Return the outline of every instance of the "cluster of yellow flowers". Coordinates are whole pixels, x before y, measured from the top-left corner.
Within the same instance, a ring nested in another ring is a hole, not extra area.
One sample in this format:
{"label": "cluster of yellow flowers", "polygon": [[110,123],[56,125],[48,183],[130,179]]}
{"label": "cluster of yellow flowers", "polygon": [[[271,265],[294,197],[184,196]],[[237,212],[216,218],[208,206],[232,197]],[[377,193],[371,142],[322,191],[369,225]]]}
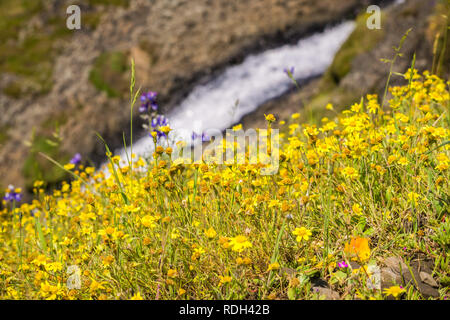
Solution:
{"label": "cluster of yellow flowers", "polygon": [[[312,298],[311,279],[318,277],[324,279],[346,298],[359,297],[382,299],[384,291],[368,288],[364,273],[353,274],[350,265],[356,261],[361,265],[375,263],[387,255],[426,252],[433,256],[448,255],[446,249],[433,240],[434,232],[448,212],[449,128],[449,83],[427,72],[421,75],[414,71],[412,79],[406,86],[389,88],[392,98],[382,107],[376,95],[369,95],[332,119],[322,118],[319,125],[302,123],[298,113],[281,123],[280,168],[276,175],[260,175],[261,164],[224,165],[172,163],[171,158],[172,148],[157,147],[152,159],[112,157],[108,172],[78,165],[64,166],[79,178],[64,184],[50,195],[45,194],[42,182],[35,182],[35,198],[31,203],[3,202],[0,212],[0,299],[237,299]],[[406,291],[398,286],[384,292],[396,296]],[[269,126],[277,125],[274,115],[266,115]],[[78,272],[67,272],[68,266],[76,266]],[[408,71],[404,78],[410,80],[412,71]],[[80,286],[70,285],[75,278]]]}

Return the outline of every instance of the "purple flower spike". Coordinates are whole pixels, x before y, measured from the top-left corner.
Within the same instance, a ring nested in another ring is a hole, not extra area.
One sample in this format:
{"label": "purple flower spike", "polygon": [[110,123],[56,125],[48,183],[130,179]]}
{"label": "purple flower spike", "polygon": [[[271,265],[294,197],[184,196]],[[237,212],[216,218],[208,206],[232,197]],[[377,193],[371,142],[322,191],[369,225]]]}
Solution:
{"label": "purple flower spike", "polygon": [[148,112],[150,108],[154,111],[158,110],[158,106],[156,102],[157,93],[152,91],[149,91],[149,92],[142,94],[140,98],[141,104],[139,110],[141,113]]}
{"label": "purple flower spike", "polygon": [[161,127],[167,126],[169,123],[168,119],[166,118],[162,115],[157,115],[156,117],[152,119],[151,124],[152,129],[153,127],[153,132],[156,132],[158,140],[162,137],[166,137],[167,139],[167,135],[159,129],[161,129]]}
{"label": "purple flower spike", "polygon": [[77,153],[76,153],[72,159],[71,158],[70,163],[76,165],[80,163],[82,159],[82,158],[81,154]]}
{"label": "purple flower spike", "polygon": [[19,202],[20,202],[22,198],[22,196],[20,192],[16,192],[16,188],[15,190],[14,186],[10,185],[7,190],[7,191],[2,199],[8,202],[14,202],[12,201]]}
{"label": "purple flower spike", "polygon": [[342,261],[338,263],[338,266],[341,268],[347,268],[348,266],[348,264],[344,261]]}
{"label": "purple flower spike", "polygon": [[293,76],[293,75],[295,71],[295,67],[292,67],[288,69],[286,68],[285,67],[284,71],[289,77]]}

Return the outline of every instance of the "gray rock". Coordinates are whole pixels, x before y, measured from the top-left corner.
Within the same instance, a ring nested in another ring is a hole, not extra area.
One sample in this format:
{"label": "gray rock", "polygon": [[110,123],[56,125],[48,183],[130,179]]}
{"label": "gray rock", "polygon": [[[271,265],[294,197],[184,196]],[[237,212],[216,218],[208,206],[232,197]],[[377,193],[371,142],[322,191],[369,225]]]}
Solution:
{"label": "gray rock", "polygon": [[312,288],[312,291],[321,295],[325,296],[325,299],[328,300],[341,300],[339,293],[331,289],[322,287],[321,287],[316,286]]}
{"label": "gray rock", "polygon": [[417,258],[412,260],[409,269],[403,260],[397,257],[388,257],[382,262],[386,267],[381,269],[381,287],[384,289],[396,284],[404,286],[414,286],[425,298],[432,297],[439,297],[438,287],[437,283],[428,272],[431,272],[430,266],[433,262],[429,259],[421,259]]}
{"label": "gray rock", "polygon": [[408,268],[407,267],[407,266],[400,258],[396,257],[388,257],[382,262],[387,266],[385,267],[389,268],[392,272],[400,274],[400,272]]}
{"label": "gray rock", "polygon": [[435,288],[438,288],[439,286],[438,284],[429,273],[424,272],[420,272],[419,274],[421,281]]}

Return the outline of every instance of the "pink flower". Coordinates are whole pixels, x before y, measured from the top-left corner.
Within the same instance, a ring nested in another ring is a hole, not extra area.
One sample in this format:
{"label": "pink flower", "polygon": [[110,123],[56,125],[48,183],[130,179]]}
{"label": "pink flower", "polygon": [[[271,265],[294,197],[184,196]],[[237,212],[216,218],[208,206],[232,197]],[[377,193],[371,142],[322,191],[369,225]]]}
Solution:
{"label": "pink flower", "polygon": [[338,263],[338,266],[341,268],[347,268],[348,266],[348,264],[344,261],[342,261]]}

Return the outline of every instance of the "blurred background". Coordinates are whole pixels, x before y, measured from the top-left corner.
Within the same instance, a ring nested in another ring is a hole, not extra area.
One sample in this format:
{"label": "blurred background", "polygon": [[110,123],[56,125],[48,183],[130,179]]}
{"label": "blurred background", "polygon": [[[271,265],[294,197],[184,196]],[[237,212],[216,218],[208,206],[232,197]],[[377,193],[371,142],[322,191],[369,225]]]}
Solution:
{"label": "blurred background", "polygon": [[[188,125],[201,116],[203,123],[212,123],[222,130],[236,123],[242,123],[245,128],[265,127],[263,114],[272,113],[280,120],[308,106],[316,117],[327,115],[326,105],[329,101],[338,109],[360,100],[362,94],[383,92],[390,66],[379,59],[392,59],[394,50],[408,29],[412,28],[401,50],[404,55],[395,63],[395,71],[404,72],[410,67],[414,53],[416,57],[415,67],[420,70],[428,69],[448,79],[450,65],[448,31],[449,0],[362,1],[358,0],[85,0],[74,1],[54,0],[0,0],[0,185],[2,189],[11,184],[31,192],[34,180],[44,180],[50,188],[66,178],[66,174],[38,154],[42,151],[61,163],[66,163],[77,153],[81,154],[85,163],[98,166],[104,159],[104,146],[94,133],[99,132],[113,149],[118,149],[129,132],[129,105],[130,59],[135,59],[137,84],[144,91],[158,91],[159,112],[171,115],[179,126]],[[75,3],[81,8],[81,30],[68,30],[66,8]],[[366,25],[368,5],[379,5],[381,9],[381,30],[369,30]],[[295,87],[283,68],[292,71],[302,88]],[[147,136],[143,130],[136,130],[136,139]],[[136,128],[141,127],[136,106]],[[236,105],[239,111],[227,116]],[[402,81],[401,77],[394,77],[393,82]]]}

